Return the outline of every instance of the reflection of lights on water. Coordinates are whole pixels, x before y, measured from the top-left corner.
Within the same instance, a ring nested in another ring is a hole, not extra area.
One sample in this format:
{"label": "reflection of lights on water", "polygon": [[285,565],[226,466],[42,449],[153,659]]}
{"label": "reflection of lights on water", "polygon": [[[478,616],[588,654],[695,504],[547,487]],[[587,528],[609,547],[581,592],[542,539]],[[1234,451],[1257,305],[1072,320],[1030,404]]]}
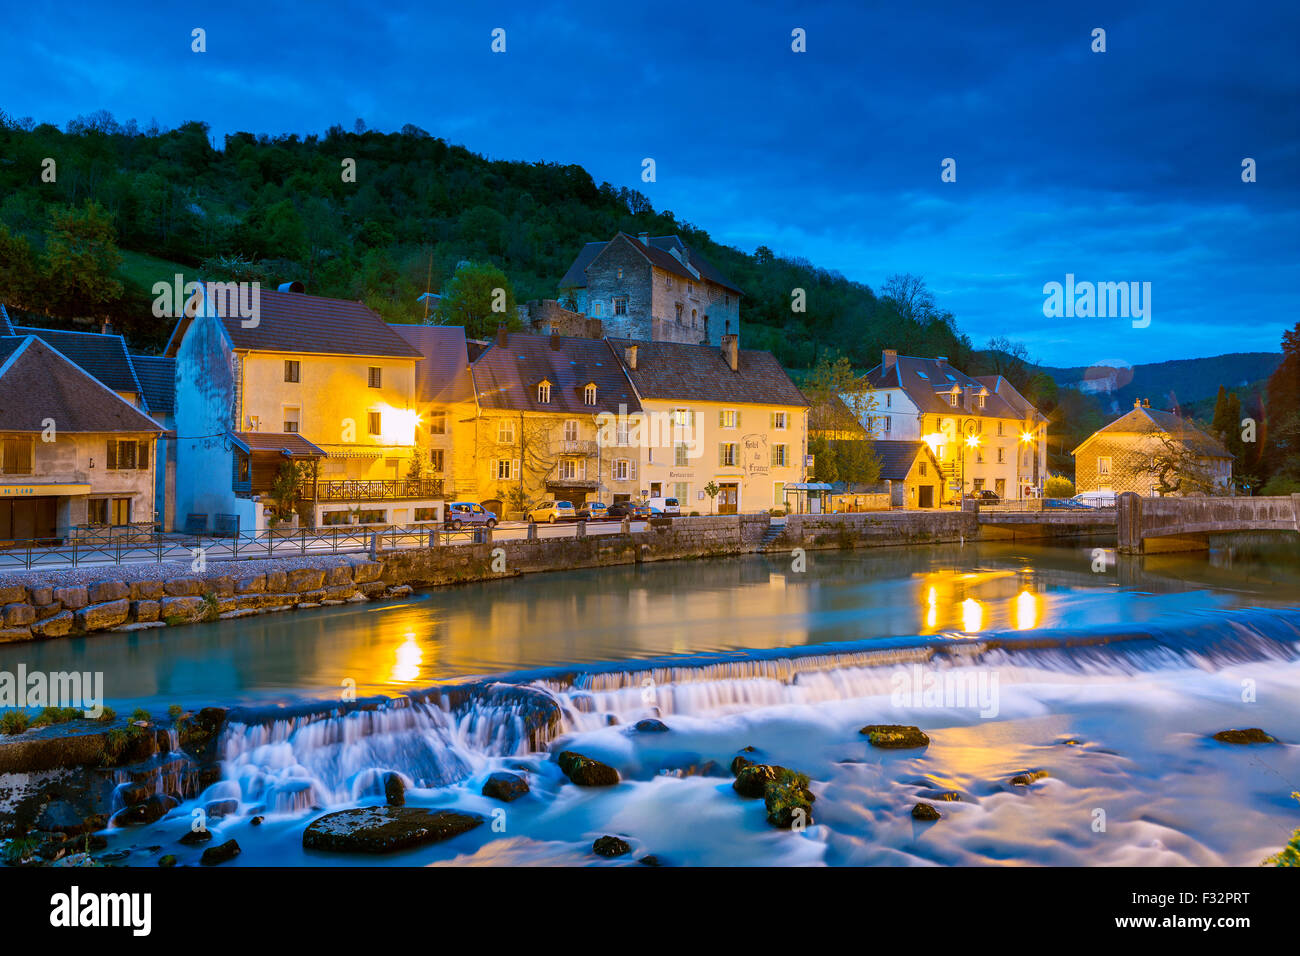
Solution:
{"label": "reflection of lights on water", "polygon": [[1038,624],[1039,612],[1039,602],[1037,596],[1029,591],[1022,591],[1015,600],[1014,614],[1015,628],[1022,630],[1035,628]]}
{"label": "reflection of lights on water", "polygon": [[926,627],[932,629],[936,627],[937,623],[937,593],[935,587],[930,587],[927,596],[928,607],[926,615]]}
{"label": "reflection of lights on water", "polygon": [[963,625],[962,629],[966,632],[977,632],[982,628],[983,620],[983,608],[979,601],[969,597],[962,602],[961,607]]}
{"label": "reflection of lights on water", "polygon": [[404,642],[396,649],[396,663],[393,670],[393,680],[400,682],[408,682],[416,680],[419,675],[422,653],[421,649],[416,641],[414,633],[407,633]]}

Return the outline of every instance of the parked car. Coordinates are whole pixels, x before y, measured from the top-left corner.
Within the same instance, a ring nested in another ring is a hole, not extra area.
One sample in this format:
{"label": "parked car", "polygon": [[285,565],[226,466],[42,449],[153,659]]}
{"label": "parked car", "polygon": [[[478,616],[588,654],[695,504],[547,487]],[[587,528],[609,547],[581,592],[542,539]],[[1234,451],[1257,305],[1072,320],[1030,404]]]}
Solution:
{"label": "parked car", "polygon": [[484,526],[491,529],[497,525],[498,519],[496,514],[483,508],[480,504],[469,502],[452,502],[447,505],[444,521],[447,526],[454,531],[466,526]]}
{"label": "parked car", "polygon": [[636,502],[616,502],[607,508],[607,517],[621,519],[626,517],[635,520],[651,517],[647,505]]}
{"label": "parked car", "polygon": [[577,510],[577,518],[581,520],[602,520],[607,517],[608,507],[604,503],[598,502],[588,502]]}
{"label": "parked car", "polygon": [[538,522],[555,523],[559,521],[569,521],[576,520],[576,511],[572,503],[568,501],[559,500],[555,501],[545,501],[535,506],[527,512],[525,520],[529,522]]}
{"label": "parked car", "polygon": [[680,507],[678,499],[671,497],[653,497],[648,500],[648,504],[653,513],[656,511],[667,516],[673,516],[680,515]]}
{"label": "parked car", "polygon": [[973,500],[985,503],[997,503],[1001,501],[1000,497],[995,491],[988,489],[981,489],[979,490],[966,493],[965,498],[969,500]]}

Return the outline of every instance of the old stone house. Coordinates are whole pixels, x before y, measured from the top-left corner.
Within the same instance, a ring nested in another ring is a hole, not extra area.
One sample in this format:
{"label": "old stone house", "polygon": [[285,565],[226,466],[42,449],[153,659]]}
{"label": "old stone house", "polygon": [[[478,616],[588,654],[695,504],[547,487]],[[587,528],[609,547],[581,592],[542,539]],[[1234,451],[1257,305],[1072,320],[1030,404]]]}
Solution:
{"label": "old stone house", "polygon": [[620,232],[612,240],[587,243],[559,283],[560,302],[601,322],[606,337],[720,345],[724,336],[740,333],[740,290],[706,259],[676,236],[650,237],[647,232],[634,236]]}
{"label": "old stone house", "polygon": [[1171,412],[1151,408],[1148,400],[1136,399],[1132,410],[1092,434],[1073,451],[1077,492],[1135,492],[1144,496],[1165,493],[1210,493],[1230,488],[1232,455],[1218,440]]}

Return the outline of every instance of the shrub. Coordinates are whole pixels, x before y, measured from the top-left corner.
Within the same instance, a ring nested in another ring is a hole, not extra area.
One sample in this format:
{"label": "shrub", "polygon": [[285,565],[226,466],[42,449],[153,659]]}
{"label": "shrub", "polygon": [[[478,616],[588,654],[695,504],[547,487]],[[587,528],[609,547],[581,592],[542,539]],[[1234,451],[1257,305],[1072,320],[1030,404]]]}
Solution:
{"label": "shrub", "polygon": [[102,722],[111,722],[115,720],[117,716],[115,710],[109,707],[104,707],[100,716],[98,719]]}
{"label": "shrub", "polygon": [[1283,496],[1293,494],[1300,494],[1300,479],[1279,475],[1275,475],[1260,489],[1259,494],[1265,496]]}
{"label": "shrub", "polygon": [[84,713],[76,708],[45,707],[34,721],[33,726],[39,727],[52,725],[82,718]]}
{"label": "shrub", "polygon": [[[1297,829],[1293,834],[1288,844],[1278,853],[1266,859],[1261,865],[1283,867],[1295,867],[1300,866],[1300,829]],[[1300,792],[1293,792],[1292,797],[1300,801]]]}
{"label": "shrub", "polygon": [[1044,498],[1071,498],[1076,494],[1074,483],[1069,479],[1060,475],[1050,475],[1044,485]]}
{"label": "shrub", "polygon": [[153,719],[148,712],[142,708],[136,708],[132,713],[130,719],[130,723],[150,723]]}
{"label": "shrub", "polygon": [[24,710],[10,710],[0,717],[0,732],[7,735],[20,734],[27,730],[31,722],[30,716]]}
{"label": "shrub", "polygon": [[168,707],[168,716],[173,721],[178,721],[184,712],[182,706],[173,704]]}

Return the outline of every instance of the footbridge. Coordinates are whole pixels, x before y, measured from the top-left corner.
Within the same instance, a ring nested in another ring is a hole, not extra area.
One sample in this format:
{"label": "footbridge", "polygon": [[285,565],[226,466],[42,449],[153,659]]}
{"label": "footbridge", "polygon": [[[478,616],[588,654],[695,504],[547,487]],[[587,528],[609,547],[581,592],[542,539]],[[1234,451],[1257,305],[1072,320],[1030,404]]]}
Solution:
{"label": "footbridge", "polygon": [[995,540],[1037,539],[1110,533],[1114,534],[1117,527],[1117,509],[1113,507],[1053,507],[1053,502],[1029,501],[994,504],[980,504],[972,509],[977,511],[981,538]]}
{"label": "footbridge", "polygon": [[1253,531],[1279,531],[1300,532],[1300,495],[1259,497],[1143,497],[1126,492],[1118,498],[1118,551],[1128,554],[1143,554],[1207,549],[1209,535]]}

